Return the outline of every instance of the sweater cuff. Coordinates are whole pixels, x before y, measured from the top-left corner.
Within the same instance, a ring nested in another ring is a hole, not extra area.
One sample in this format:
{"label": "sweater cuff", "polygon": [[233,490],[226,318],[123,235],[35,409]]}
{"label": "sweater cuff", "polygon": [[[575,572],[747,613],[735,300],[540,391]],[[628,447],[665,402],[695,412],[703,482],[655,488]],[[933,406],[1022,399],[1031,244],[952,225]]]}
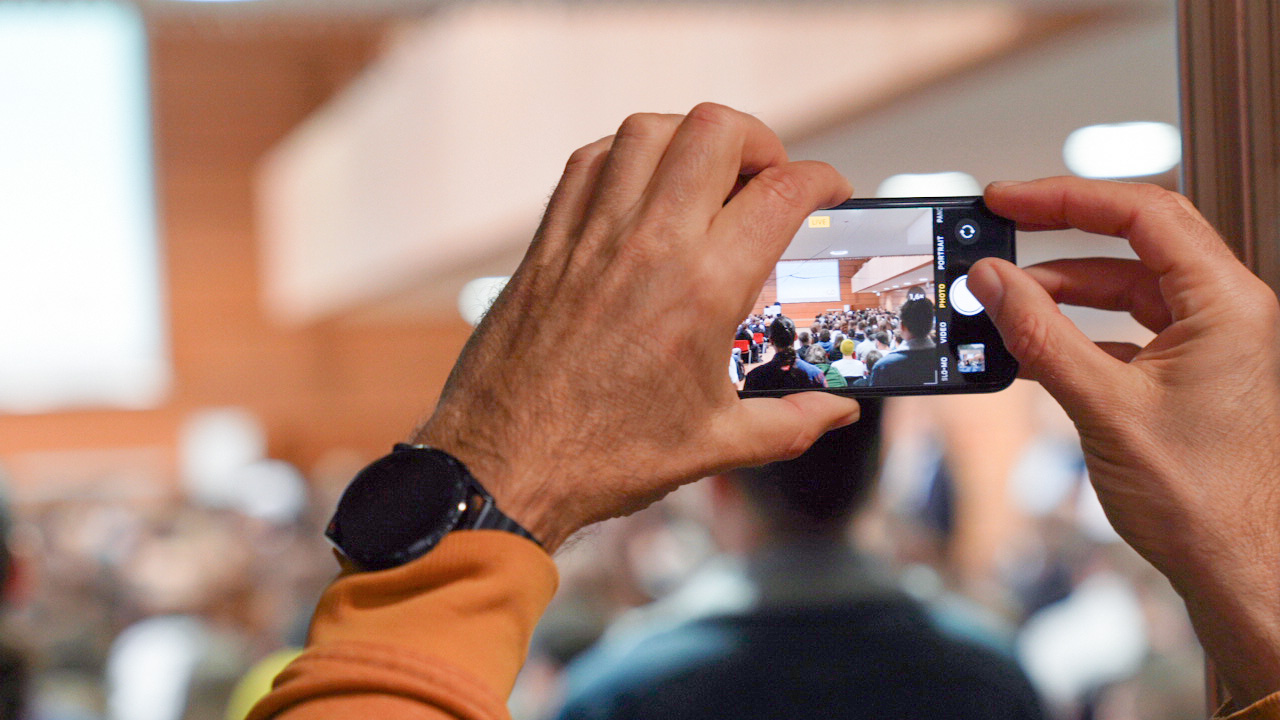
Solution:
{"label": "sweater cuff", "polygon": [[1215,720],[1280,720],[1280,690],[1265,697],[1242,709],[1237,709],[1233,701],[1229,701],[1220,708],[1214,716]]}

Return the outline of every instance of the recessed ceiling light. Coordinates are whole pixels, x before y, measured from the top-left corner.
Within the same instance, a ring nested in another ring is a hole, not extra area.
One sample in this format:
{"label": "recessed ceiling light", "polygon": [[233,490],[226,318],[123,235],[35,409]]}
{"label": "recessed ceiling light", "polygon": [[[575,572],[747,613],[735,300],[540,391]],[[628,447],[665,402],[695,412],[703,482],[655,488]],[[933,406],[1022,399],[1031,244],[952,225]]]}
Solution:
{"label": "recessed ceiling light", "polygon": [[982,191],[981,185],[971,175],[961,172],[939,172],[918,174],[908,173],[893,175],[882,182],[876,192],[877,197],[927,197],[980,195]]}
{"label": "recessed ceiling light", "polygon": [[1167,123],[1155,122],[1125,122],[1087,126],[1076,130],[1069,135],[1064,144],[1063,157],[1068,168],[1078,176],[1093,178],[1120,178],[1156,175],[1170,170],[1181,161],[1181,135],[1177,128]]}
{"label": "recessed ceiling light", "polygon": [[849,250],[834,250],[830,251],[830,255],[835,256],[844,256],[849,254]]}
{"label": "recessed ceiling light", "polygon": [[467,283],[458,294],[458,308],[461,315],[471,326],[476,326],[483,317],[507,283],[510,278],[506,276],[491,276],[478,278]]}

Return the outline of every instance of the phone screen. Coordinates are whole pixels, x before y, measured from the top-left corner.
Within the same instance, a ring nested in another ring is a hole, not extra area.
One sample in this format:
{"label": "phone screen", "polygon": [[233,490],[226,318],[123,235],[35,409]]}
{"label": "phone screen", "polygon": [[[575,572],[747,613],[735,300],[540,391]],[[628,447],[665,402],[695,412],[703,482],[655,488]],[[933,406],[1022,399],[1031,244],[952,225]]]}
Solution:
{"label": "phone screen", "polygon": [[884,200],[855,200],[810,215],[779,260],[753,311],[734,338],[742,362],[741,389],[745,395],[782,393],[815,388],[861,395],[919,394],[993,391],[1009,385],[1018,370],[981,304],[967,289],[967,269],[981,257],[994,256],[1014,260],[1014,226],[989,212],[978,198],[909,198]]}

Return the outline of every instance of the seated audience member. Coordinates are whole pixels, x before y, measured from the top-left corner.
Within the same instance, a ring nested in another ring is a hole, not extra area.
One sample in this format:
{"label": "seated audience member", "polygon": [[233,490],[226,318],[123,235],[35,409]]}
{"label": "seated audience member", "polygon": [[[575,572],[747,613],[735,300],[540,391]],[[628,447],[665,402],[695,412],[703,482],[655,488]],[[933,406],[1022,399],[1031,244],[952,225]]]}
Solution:
{"label": "seated audience member", "polygon": [[870,375],[870,386],[912,386],[936,382],[937,360],[936,346],[929,335],[933,328],[934,307],[930,299],[916,298],[905,302],[899,311],[903,341],[900,347],[882,358]]}
{"label": "seated audience member", "polygon": [[1040,702],[1027,679],[1011,659],[939,630],[924,607],[898,589],[892,577],[848,543],[847,531],[850,520],[871,494],[876,472],[879,402],[866,401],[859,423],[829,432],[797,459],[737,470],[711,479],[711,530],[726,556],[712,562],[666,599],[626,616],[596,647],[580,656],[567,671],[567,698],[557,720],[773,720],[778,718],[847,719],[945,718],[949,720],[1041,719]]}
{"label": "seated audience member", "polygon": [[798,345],[796,349],[799,357],[806,357],[808,349],[811,345],[812,341],[809,331],[800,331],[798,334]]}
{"label": "seated audience member", "polygon": [[858,360],[865,362],[865,355],[871,350],[876,348],[876,344],[874,338],[876,332],[876,328],[870,328],[863,333],[863,337],[857,339],[855,347],[855,354]]}
{"label": "seated audience member", "polygon": [[742,340],[748,342],[749,356],[745,361],[751,363],[755,363],[759,362],[759,350],[757,345],[754,340],[754,335],[748,323],[744,323],[739,325],[738,331],[735,335],[735,340]]}
{"label": "seated audience member", "polygon": [[826,382],[826,386],[830,388],[841,387],[845,387],[847,384],[844,378],[839,371],[834,369],[825,352],[820,347],[814,346],[810,348],[809,353],[806,359],[823,373]]}
{"label": "seated audience member", "polygon": [[827,357],[828,362],[834,362],[843,358],[843,353],[841,348],[845,337],[842,333],[837,332],[832,334],[832,345]]}
{"label": "seated audience member", "polygon": [[842,358],[832,363],[832,367],[846,380],[846,384],[850,384],[863,377],[866,371],[866,365],[855,356],[855,344],[853,340],[847,339],[841,343]]}
{"label": "seated audience member", "polygon": [[870,385],[870,375],[877,363],[882,359],[883,355],[877,350],[872,350],[867,355],[864,362],[866,369],[862,378],[852,384],[860,387]]}
{"label": "seated audience member", "polygon": [[831,337],[831,332],[824,327],[819,334],[819,343],[825,351],[829,352],[832,346]]}
{"label": "seated audience member", "polygon": [[747,375],[744,386],[745,390],[810,389],[825,387],[824,373],[813,365],[798,357],[794,348],[796,333],[794,324],[789,318],[779,315],[771,324],[771,343],[774,348],[774,355],[768,362],[753,369]]}
{"label": "seated audience member", "polygon": [[874,350],[879,352],[882,357],[892,351],[890,343],[891,342],[889,332],[881,330],[875,333],[872,339],[872,344],[868,351]]}
{"label": "seated audience member", "polygon": [[[714,473],[795,457],[826,431],[857,421],[858,403],[830,392],[743,399],[724,380],[724,343],[807,215],[851,196],[852,186],[825,163],[789,160],[778,138],[754,116],[706,103],[685,116],[639,115],[571,156],[525,259],[461,353],[428,419],[406,446],[372,464],[343,498],[329,527],[343,554],[343,573],[324,591],[311,624],[307,647],[250,715],[253,720],[343,718],[501,718],[535,624],[556,590],[557,569],[550,555],[585,526],[644,507],[683,484]],[[1064,178],[989,185],[984,196],[990,210],[1030,229],[1077,229],[1126,238],[1138,259],[1100,258],[1054,261],[1025,269],[990,257],[971,266],[968,287],[990,315],[1026,378],[1040,382],[1078,427],[1091,484],[1116,533],[1167,577],[1184,601],[1198,638],[1233,701],[1218,712],[1231,720],[1280,720],[1280,594],[1277,471],[1280,466],[1280,305],[1274,292],[1244,267],[1187,199],[1154,186]],[[680,354],[654,353],[626,366],[548,362],[570,337],[649,336],[660,318],[664,340]],[[1147,346],[1092,343],[1057,307],[1058,302],[1126,311],[1157,335]],[[422,492],[424,477],[463,496]],[[1238,349],[1229,364],[1203,347]],[[517,330],[528,353],[506,352]],[[823,687],[837,689],[843,678],[833,673]],[[989,697],[997,709],[1014,701]]]}

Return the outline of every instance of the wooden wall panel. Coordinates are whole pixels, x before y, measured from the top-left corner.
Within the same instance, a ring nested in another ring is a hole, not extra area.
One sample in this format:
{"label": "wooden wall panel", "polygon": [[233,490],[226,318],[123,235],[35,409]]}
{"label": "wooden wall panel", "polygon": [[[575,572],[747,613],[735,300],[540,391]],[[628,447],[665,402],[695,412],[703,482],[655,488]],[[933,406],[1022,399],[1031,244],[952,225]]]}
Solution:
{"label": "wooden wall panel", "polygon": [[314,327],[280,327],[264,315],[260,299],[258,238],[254,234],[253,175],[258,158],[373,58],[386,28],[376,22],[280,26],[202,27],[186,23],[152,22],[153,99],[160,229],[167,274],[169,322],[175,378],[171,399],[162,408],[131,412],[91,410],[32,416],[0,416],[0,463],[9,467],[20,498],[67,472],[47,459],[58,455],[90,457],[96,450],[134,448],[140,465],[134,477],[155,478],[157,462],[170,482],[176,478],[176,440],[183,420],[199,408],[243,406],[260,416],[268,431],[270,455],[297,463],[306,470],[335,449],[370,459],[404,437],[430,407],[470,329],[454,315],[369,324],[340,318]]}

